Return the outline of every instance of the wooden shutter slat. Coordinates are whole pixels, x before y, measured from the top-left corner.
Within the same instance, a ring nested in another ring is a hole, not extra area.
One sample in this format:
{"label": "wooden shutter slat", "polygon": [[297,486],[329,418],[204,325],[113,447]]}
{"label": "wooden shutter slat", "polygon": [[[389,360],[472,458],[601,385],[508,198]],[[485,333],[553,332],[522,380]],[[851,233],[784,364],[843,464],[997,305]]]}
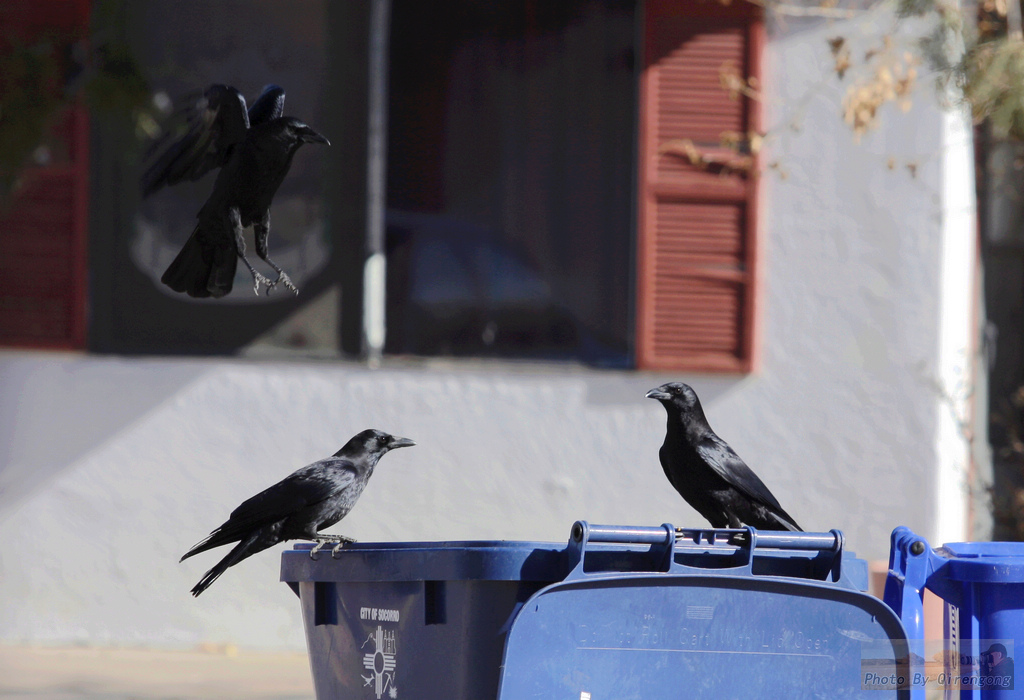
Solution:
{"label": "wooden shutter slat", "polygon": [[85,341],[85,235],[88,179],[85,143],[88,135],[84,107],[70,109],[77,126],[63,136],[73,138],[67,150],[78,158],[71,167],[64,165],[34,169],[26,174],[26,183],[0,213],[0,279],[4,280],[0,294],[0,344],[16,346],[65,348],[82,348]]}
{"label": "wooden shutter slat", "polygon": [[[81,348],[85,347],[86,299],[86,233],[88,213],[88,157],[89,135],[88,118],[84,103],[78,102],[47,118],[48,129],[42,142],[49,154],[46,165],[29,167],[21,174],[22,184],[0,208],[0,339],[0,345],[57,348]],[[54,47],[59,61],[75,43],[88,36],[91,0],[3,0],[0,4],[0,44],[18,41],[29,46],[43,38]],[[58,83],[50,87],[58,92],[65,88]]]}
{"label": "wooden shutter slat", "polygon": [[67,324],[68,314],[64,300],[33,299],[31,304],[20,307],[14,304],[0,304],[0,335],[29,336],[52,341],[58,341],[67,335],[69,328]]}
{"label": "wooden shutter slat", "polygon": [[[722,89],[719,74],[725,64],[744,65],[745,51],[744,35],[740,28],[725,26],[708,26],[701,28],[685,29],[678,35],[676,48],[647,69],[657,103],[657,137],[662,141],[685,137],[698,142],[718,143],[723,131],[742,131],[745,123],[745,109],[743,101],[731,99],[728,93]],[[659,168],[675,169],[678,158],[668,157],[657,160]]]}
{"label": "wooden shutter slat", "polygon": [[740,167],[714,171],[692,163],[686,157],[660,150],[666,142],[687,139],[703,153],[729,161],[739,158],[735,152],[720,146],[723,131],[745,133],[758,127],[757,105],[748,98],[733,99],[721,85],[721,72],[728,64],[745,76],[758,75],[760,16],[740,8],[683,0],[649,0],[647,4],[646,47],[641,85],[639,225],[638,364],[642,368],[748,372],[752,365],[753,289],[755,281],[756,180]]}

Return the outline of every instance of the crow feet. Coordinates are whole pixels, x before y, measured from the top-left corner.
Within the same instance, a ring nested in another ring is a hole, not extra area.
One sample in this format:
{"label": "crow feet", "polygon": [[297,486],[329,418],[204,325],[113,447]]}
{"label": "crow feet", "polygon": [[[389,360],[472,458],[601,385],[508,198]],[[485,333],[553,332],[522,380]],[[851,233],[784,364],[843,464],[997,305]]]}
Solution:
{"label": "crow feet", "polygon": [[355,542],[354,539],[338,535],[326,535],[313,538],[313,541],[317,543],[310,551],[310,558],[317,561],[319,551],[328,543],[337,545],[330,550],[334,559],[336,552],[342,548],[346,544]]}
{"label": "crow feet", "polygon": [[277,282],[273,282],[268,278],[254,269],[250,268],[250,270],[253,276],[254,284],[254,292],[258,297],[259,293],[259,287],[262,282],[267,288],[268,294],[270,290]]}
{"label": "crow feet", "polygon": [[267,282],[267,295],[269,295],[271,290],[278,284],[282,284],[289,290],[298,295],[299,291],[295,285],[292,282],[287,274],[280,270],[278,270],[278,278],[273,282]]}

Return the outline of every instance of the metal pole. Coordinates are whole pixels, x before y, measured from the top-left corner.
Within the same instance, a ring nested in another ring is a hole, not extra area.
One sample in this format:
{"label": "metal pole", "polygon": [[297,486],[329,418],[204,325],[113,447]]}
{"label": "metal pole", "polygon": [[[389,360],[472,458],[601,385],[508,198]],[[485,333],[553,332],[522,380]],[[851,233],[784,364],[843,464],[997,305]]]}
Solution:
{"label": "metal pole", "polygon": [[368,106],[367,161],[367,204],[366,259],[364,264],[363,323],[364,348],[368,364],[372,367],[379,366],[385,341],[386,323],[385,313],[386,293],[385,221],[386,189],[388,62],[388,46],[391,0],[372,0],[370,22]]}

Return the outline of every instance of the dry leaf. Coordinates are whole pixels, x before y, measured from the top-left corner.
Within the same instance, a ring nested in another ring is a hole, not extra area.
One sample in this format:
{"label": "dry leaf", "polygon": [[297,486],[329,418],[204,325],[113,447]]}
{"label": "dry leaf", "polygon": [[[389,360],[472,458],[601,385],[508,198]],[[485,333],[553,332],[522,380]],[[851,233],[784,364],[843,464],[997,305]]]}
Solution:
{"label": "dry leaf", "polygon": [[851,68],[852,64],[849,51],[843,50],[840,54],[835,57],[835,70],[840,80],[842,80],[845,76],[846,71]]}

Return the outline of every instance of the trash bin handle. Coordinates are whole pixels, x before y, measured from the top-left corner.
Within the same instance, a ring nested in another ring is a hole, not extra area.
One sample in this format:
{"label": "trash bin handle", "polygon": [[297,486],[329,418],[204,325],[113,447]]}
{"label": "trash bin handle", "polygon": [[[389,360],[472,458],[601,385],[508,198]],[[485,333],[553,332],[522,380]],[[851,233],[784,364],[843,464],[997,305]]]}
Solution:
{"label": "trash bin handle", "polygon": [[592,542],[634,544],[667,544],[675,539],[675,529],[672,525],[664,524],[659,527],[625,526],[590,524],[586,521],[577,521],[573,526],[571,532],[572,540],[578,542]]}
{"label": "trash bin handle", "polygon": [[[733,529],[678,529],[667,523],[657,527],[622,526],[592,524],[582,520],[574,522],[566,551],[568,578],[585,577],[584,563],[589,543],[616,544],[648,544],[652,546],[649,555],[652,565],[648,571],[698,571],[704,568],[674,562],[677,548],[686,548],[693,545],[715,549],[725,544],[739,555],[732,568],[744,568],[753,573],[754,550],[759,548],[833,552],[834,556],[832,566],[834,579],[838,580],[842,560],[843,534],[837,530],[821,533],[761,531],[749,526]],[[635,570],[623,573],[640,573]]]}
{"label": "trash bin handle", "polygon": [[584,564],[588,543],[627,544],[652,544],[651,556],[655,561],[655,565],[650,571],[668,571],[672,563],[677,530],[670,523],[658,527],[622,526],[590,524],[581,520],[574,523],[566,550],[568,569],[566,580],[585,576]]}

